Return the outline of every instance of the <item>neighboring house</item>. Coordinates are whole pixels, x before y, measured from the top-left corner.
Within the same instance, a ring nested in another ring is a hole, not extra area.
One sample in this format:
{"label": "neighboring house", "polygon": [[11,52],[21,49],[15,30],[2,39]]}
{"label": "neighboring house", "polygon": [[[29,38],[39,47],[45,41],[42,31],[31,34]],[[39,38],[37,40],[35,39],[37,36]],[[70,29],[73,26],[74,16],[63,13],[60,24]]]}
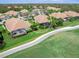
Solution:
{"label": "neighboring house", "polygon": [[48,5],[47,10],[56,10],[57,11],[62,9],[60,8],[58,8],[49,6]]}
{"label": "neighboring house", "polygon": [[40,23],[38,24],[45,26],[49,26],[50,25],[48,20],[48,16],[44,15],[39,15],[34,17],[36,23]]}
{"label": "neighboring house", "polygon": [[10,18],[12,19],[8,19],[5,23],[5,25],[8,31],[11,33],[12,37],[14,37],[26,34],[27,32],[26,31],[30,28],[31,24],[27,21],[21,20],[18,18]]}
{"label": "neighboring house", "polygon": [[37,6],[33,6],[34,9],[39,8]]}
{"label": "neighboring house", "polygon": [[14,8],[20,8],[18,6],[14,6]]}
{"label": "neighboring house", "polygon": [[8,19],[12,17],[5,15],[1,15],[0,18],[0,24],[2,24]]}
{"label": "neighboring house", "polygon": [[0,13],[0,16],[4,14]]}
{"label": "neighboring house", "polygon": [[62,19],[62,20],[66,21],[68,17],[66,14],[58,12],[59,13],[53,13],[48,16],[53,17],[54,17],[58,19]]}
{"label": "neighboring house", "polygon": [[18,12],[11,10],[5,13],[3,14],[10,16],[18,16]]}
{"label": "neighboring house", "polygon": [[42,9],[35,9],[33,10],[32,10],[31,14],[32,16],[43,15],[47,15],[48,14],[46,10]]}
{"label": "neighboring house", "polygon": [[63,13],[70,17],[78,17],[79,19],[79,13],[78,13],[74,11],[66,11]]}
{"label": "neighboring house", "polygon": [[19,6],[19,8],[23,8],[23,6]]}
{"label": "neighboring house", "polygon": [[22,17],[28,19],[29,13],[29,11],[25,9],[24,9],[20,11],[18,15],[20,17]]}
{"label": "neighboring house", "polygon": [[6,7],[9,9],[12,7],[10,6]]}
{"label": "neighboring house", "polygon": [[3,24],[5,22],[5,18],[4,20],[5,16],[0,16],[0,24]]}

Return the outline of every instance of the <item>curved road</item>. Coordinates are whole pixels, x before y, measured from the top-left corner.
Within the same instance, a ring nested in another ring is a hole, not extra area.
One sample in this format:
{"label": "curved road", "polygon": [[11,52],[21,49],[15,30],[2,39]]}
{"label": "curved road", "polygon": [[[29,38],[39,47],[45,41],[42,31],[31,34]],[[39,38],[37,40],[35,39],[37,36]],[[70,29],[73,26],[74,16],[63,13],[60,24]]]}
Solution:
{"label": "curved road", "polygon": [[0,53],[0,58],[5,57],[9,55],[17,52],[25,49],[33,46],[41,42],[47,38],[53,35],[61,32],[66,31],[72,30],[79,29],[79,25],[71,27],[66,27],[59,29],[57,29],[53,31],[47,33],[43,35],[32,41],[24,44],[10,49]]}

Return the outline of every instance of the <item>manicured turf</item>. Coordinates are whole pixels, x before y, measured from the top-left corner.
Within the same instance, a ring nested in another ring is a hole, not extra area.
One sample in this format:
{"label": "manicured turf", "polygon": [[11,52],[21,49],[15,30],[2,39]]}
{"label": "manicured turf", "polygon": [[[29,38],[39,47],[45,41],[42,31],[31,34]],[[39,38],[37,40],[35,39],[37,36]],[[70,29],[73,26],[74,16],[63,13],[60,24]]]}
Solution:
{"label": "manicured turf", "polygon": [[46,57],[79,57],[79,30],[75,30],[73,31],[69,31],[60,33],[50,37],[44,41],[37,45],[30,48],[24,50],[20,52],[18,52],[7,57],[13,58],[12,57],[18,58],[17,57],[19,58],[24,57],[22,58],[27,57],[31,57],[29,58],[38,57],[43,57],[41,58]]}
{"label": "manicured turf", "polygon": [[32,32],[31,32],[26,35],[14,38],[12,38],[10,34],[8,34],[7,30],[4,32],[3,33],[4,40],[6,44],[4,48],[0,50],[1,53],[3,51],[14,47],[25,43],[33,40],[39,36],[52,30],[50,29],[39,29],[39,30]]}
{"label": "manicured turf", "polygon": [[2,25],[0,25],[0,31],[3,31],[4,29]]}
{"label": "manicured turf", "polygon": [[[5,33],[3,28],[4,27],[0,26],[0,29],[3,33],[4,38],[6,43],[5,47],[2,49],[0,49],[0,53],[1,52],[5,50],[8,50],[9,49],[20,45],[33,40],[41,35],[50,31],[52,30],[50,29],[40,29],[36,31],[29,33],[28,34],[28,35],[21,36],[16,38],[12,38],[10,34],[9,35],[6,29],[5,28]],[[78,25],[79,24],[79,20],[76,20],[72,22],[67,21],[63,23],[65,24],[62,26],[61,27],[70,26]],[[59,28],[60,28],[60,27],[59,27]]]}
{"label": "manicured turf", "polygon": [[79,20],[75,20],[71,22],[68,21],[64,22],[64,23],[63,27],[68,26],[72,26],[79,25]]}

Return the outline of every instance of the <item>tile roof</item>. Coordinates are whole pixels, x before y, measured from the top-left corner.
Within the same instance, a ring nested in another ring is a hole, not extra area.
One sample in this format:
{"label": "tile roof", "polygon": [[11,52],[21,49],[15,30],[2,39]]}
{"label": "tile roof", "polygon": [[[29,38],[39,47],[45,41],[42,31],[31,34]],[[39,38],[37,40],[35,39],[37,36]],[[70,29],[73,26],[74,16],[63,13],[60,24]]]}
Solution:
{"label": "tile roof", "polygon": [[5,25],[9,32],[10,31],[11,32],[12,31],[23,28],[26,29],[30,28],[31,24],[27,21],[22,20],[18,18],[13,18],[6,20]]}
{"label": "tile roof", "polygon": [[66,14],[58,12],[59,13],[53,13],[49,15],[52,16],[56,18],[60,18],[63,19],[69,16],[66,15]]}
{"label": "tile roof", "polygon": [[11,10],[5,13],[4,14],[12,16],[16,16],[18,12]]}
{"label": "tile roof", "polygon": [[66,11],[63,13],[71,17],[79,16],[79,13],[72,11]]}
{"label": "tile roof", "polygon": [[35,22],[42,23],[48,22],[48,21],[47,17],[49,16],[43,15],[39,15],[34,17],[35,21]]}

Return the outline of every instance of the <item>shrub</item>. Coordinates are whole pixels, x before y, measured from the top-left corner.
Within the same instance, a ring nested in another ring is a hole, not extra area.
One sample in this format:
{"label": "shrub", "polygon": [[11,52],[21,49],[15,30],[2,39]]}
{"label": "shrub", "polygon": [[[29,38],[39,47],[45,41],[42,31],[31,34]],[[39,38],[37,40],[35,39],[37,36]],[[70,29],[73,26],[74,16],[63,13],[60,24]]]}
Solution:
{"label": "shrub", "polygon": [[31,28],[27,30],[27,33],[32,32],[32,29]]}
{"label": "shrub", "polygon": [[75,21],[76,20],[78,19],[75,17],[70,17],[68,20],[71,22]]}
{"label": "shrub", "polygon": [[34,22],[33,22],[31,26],[31,29],[34,31],[38,29],[38,24]]}
{"label": "shrub", "polygon": [[63,26],[63,20],[62,19],[58,19],[57,25],[59,26]]}

